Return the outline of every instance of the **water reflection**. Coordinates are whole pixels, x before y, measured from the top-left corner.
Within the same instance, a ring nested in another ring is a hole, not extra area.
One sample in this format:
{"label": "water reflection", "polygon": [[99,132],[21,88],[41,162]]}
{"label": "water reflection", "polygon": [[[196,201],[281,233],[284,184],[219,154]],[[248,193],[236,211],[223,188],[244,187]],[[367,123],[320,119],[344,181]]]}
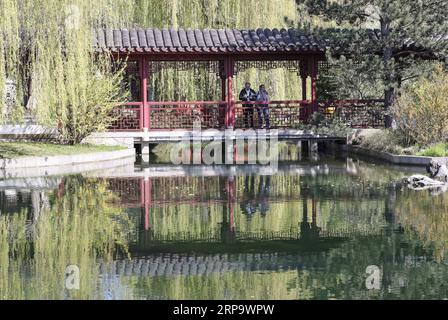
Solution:
{"label": "water reflection", "polygon": [[[448,294],[443,284],[448,278],[446,260],[448,197],[444,194],[435,196],[428,193],[406,190],[399,181],[409,173],[394,168],[355,161],[321,157],[318,163],[299,162],[282,163],[274,173],[265,167],[252,166],[186,167],[163,165],[138,166],[132,172],[119,172],[38,179],[0,180],[0,297],[16,299],[282,299],[443,298]],[[369,291],[364,287],[367,265],[379,265],[383,274],[380,290]],[[64,287],[66,265],[80,266],[80,290],[69,290]]]}
{"label": "water reflection", "polygon": [[242,193],[241,200],[240,204],[241,210],[249,218],[258,212],[262,216],[266,216],[269,210],[269,200],[270,186],[271,176],[259,176],[258,178],[257,185],[255,185],[255,175],[246,175],[244,178],[244,188]]}
{"label": "water reflection", "polygon": [[[22,210],[15,213],[5,213],[0,216],[0,296],[9,299],[65,299],[69,298],[85,299],[94,297],[96,278],[98,274],[96,263],[98,257],[111,260],[117,249],[125,254],[127,250],[127,236],[132,224],[121,208],[113,207],[107,204],[115,198],[103,183],[78,176],[62,178],[63,190],[57,189],[52,192],[47,192],[42,205],[42,198],[35,199],[42,193],[34,189],[27,205],[31,210]],[[80,270],[80,290],[64,290],[65,276],[65,268],[69,265],[76,265]]]}

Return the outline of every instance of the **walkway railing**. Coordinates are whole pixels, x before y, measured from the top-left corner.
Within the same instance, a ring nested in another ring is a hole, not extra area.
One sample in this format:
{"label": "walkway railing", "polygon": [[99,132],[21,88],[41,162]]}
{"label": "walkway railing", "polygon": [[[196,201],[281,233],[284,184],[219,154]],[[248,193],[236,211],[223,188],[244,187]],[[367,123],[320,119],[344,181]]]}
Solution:
{"label": "walkway railing", "polygon": [[385,117],[384,100],[378,99],[371,99],[367,100],[339,100],[320,102],[318,110],[327,117],[336,117],[349,126],[353,128],[373,128],[384,127],[385,121]]}
{"label": "walkway railing", "polygon": [[144,107],[142,102],[131,102],[115,108],[113,112],[114,120],[110,127],[109,131],[141,131],[145,127],[151,130],[192,129],[195,122],[200,123],[202,129],[212,128],[217,129],[223,129],[227,125],[236,128],[255,128],[266,127],[268,119],[270,128],[300,128],[300,124],[308,122],[313,112],[317,111],[328,117],[335,117],[353,128],[375,128],[384,126],[385,119],[384,100],[376,100],[338,100],[321,102],[314,104],[308,100],[269,101],[268,103],[235,101],[230,105],[224,101],[152,102],[147,102]]}
{"label": "walkway railing", "polygon": [[266,103],[260,102],[249,102],[237,101],[235,104],[235,128],[257,128],[266,127],[268,121],[271,128],[296,128],[301,124],[305,123],[312,112],[312,105],[311,101],[303,100],[290,100],[288,101],[270,101]]}
{"label": "walkway railing", "polygon": [[218,129],[224,127],[225,114],[226,108],[226,103],[222,101],[193,101],[189,102],[150,102],[146,104],[149,109],[150,121],[150,129],[189,129],[193,128],[194,123],[200,123],[202,128],[214,128]]}
{"label": "walkway railing", "polygon": [[142,130],[143,126],[143,103],[137,102],[131,102],[126,104],[127,105],[118,106],[112,111],[113,120],[109,128],[109,131],[138,131]]}

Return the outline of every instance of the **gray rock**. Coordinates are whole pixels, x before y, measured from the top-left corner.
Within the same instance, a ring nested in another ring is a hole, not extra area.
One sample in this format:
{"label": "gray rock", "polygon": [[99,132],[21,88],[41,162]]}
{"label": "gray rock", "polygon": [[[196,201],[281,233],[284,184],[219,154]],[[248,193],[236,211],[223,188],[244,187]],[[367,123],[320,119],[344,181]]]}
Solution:
{"label": "gray rock", "polygon": [[429,190],[433,196],[443,193],[448,191],[448,182],[433,179],[423,175],[414,175],[404,180],[408,188],[414,190]]}
{"label": "gray rock", "polygon": [[431,160],[426,169],[431,178],[439,181],[448,182],[448,169],[445,164],[443,164],[438,161],[433,159],[434,160]]}

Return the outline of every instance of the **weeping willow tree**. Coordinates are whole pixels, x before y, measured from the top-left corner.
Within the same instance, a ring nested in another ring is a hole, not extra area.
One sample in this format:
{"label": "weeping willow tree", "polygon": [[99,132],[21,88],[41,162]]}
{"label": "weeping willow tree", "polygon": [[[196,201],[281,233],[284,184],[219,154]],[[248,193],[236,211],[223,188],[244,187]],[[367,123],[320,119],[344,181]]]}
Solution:
{"label": "weeping willow tree", "polygon": [[[46,0],[37,2],[32,0],[5,0],[0,2],[0,88],[4,87],[6,79],[13,79],[17,86],[16,110],[21,111],[22,116],[32,117],[40,123],[59,128],[63,137],[70,142],[79,142],[91,129],[100,130],[105,128],[109,119],[105,116],[111,105],[126,98],[121,93],[117,84],[120,77],[110,72],[110,57],[93,54],[91,46],[91,29],[101,27],[113,28],[146,27],[162,28],[166,27],[225,28],[287,27],[286,15],[293,18],[297,15],[295,2],[291,0],[265,0],[261,1],[213,0],[172,0],[168,1],[152,0],[100,0],[93,2],[86,0]],[[205,99],[204,92],[210,92],[209,96],[216,96],[220,90],[215,77],[202,70],[177,74],[172,70],[166,70],[154,76],[150,83],[158,93],[160,99],[182,100]],[[237,86],[248,80],[254,83],[265,83],[270,90],[271,96],[277,98],[297,97],[299,82],[297,75],[281,69],[266,71],[250,69],[239,74]],[[0,109],[5,110],[4,94],[1,94]],[[97,105],[106,106],[98,111]],[[80,131],[75,133],[73,127]]]}
{"label": "weeping willow tree", "polygon": [[[255,29],[259,27],[274,28],[288,27],[290,22],[285,18],[296,19],[298,15],[295,2],[290,0],[250,0],[246,1],[232,0],[219,1],[215,0],[172,0],[168,1],[150,0],[137,0],[135,4],[134,26],[158,28],[251,28]],[[211,73],[203,66],[199,66],[193,70],[178,70],[166,69],[153,74],[149,82],[150,90],[149,99],[156,101],[209,100],[221,100],[220,80],[215,74]],[[298,75],[283,68],[268,70],[259,70],[255,68],[250,68],[239,73],[235,79],[235,90],[243,87],[246,81],[250,81],[256,88],[260,84],[265,84],[268,91],[273,99],[296,99],[301,97],[300,83]]]}
{"label": "weeping willow tree", "polygon": [[[4,0],[0,5],[0,23],[2,34],[0,45],[0,84],[4,83],[6,78],[14,79],[18,88],[17,103],[25,107],[26,113],[36,119],[38,123],[58,128],[63,140],[71,144],[78,143],[91,132],[104,130],[111,120],[108,115],[112,107],[123,98],[120,88],[121,72],[113,72],[109,56],[95,54],[92,50],[90,38],[92,28],[99,25],[109,24],[122,18],[112,9],[110,1],[100,1],[93,4],[83,0],[67,1],[51,0],[38,2],[28,1]],[[2,109],[6,106],[1,102]]]}

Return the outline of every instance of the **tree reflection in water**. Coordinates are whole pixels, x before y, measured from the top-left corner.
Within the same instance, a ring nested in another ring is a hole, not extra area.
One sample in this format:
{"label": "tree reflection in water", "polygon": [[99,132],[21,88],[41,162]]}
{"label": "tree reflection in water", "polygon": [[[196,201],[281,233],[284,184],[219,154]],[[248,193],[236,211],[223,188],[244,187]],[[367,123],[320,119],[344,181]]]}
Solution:
{"label": "tree reflection in water", "polygon": [[[48,190],[35,192],[33,196],[25,196],[26,190],[17,190],[17,196],[30,199],[29,205],[14,211],[14,201],[2,202],[0,220],[0,297],[17,299],[25,298],[86,299],[90,298],[211,299],[307,299],[412,298],[439,298],[448,296],[447,290],[443,285],[448,277],[445,261],[447,230],[447,195],[433,196],[404,189],[399,182],[406,173],[392,168],[349,161],[335,161],[322,165],[288,168],[273,175],[252,172],[233,175],[165,176],[156,177],[102,178],[97,179],[74,176],[61,179]],[[63,288],[65,267],[70,264],[79,265],[81,272],[80,290],[70,291]],[[378,265],[382,271],[381,290],[368,291],[365,287],[366,269],[367,265]]]}
{"label": "tree reflection in water", "polygon": [[[49,207],[42,207],[37,219],[27,217],[26,211],[0,216],[0,297],[7,299],[60,299],[69,298],[78,299],[99,298],[95,295],[98,275],[97,259],[111,260],[119,250],[125,253],[127,249],[127,234],[132,225],[122,209],[109,205],[115,195],[106,189],[106,183],[77,176],[63,178],[64,186],[64,193],[55,192],[49,196]],[[80,270],[80,290],[64,290],[65,268],[69,265],[77,265]]]}

